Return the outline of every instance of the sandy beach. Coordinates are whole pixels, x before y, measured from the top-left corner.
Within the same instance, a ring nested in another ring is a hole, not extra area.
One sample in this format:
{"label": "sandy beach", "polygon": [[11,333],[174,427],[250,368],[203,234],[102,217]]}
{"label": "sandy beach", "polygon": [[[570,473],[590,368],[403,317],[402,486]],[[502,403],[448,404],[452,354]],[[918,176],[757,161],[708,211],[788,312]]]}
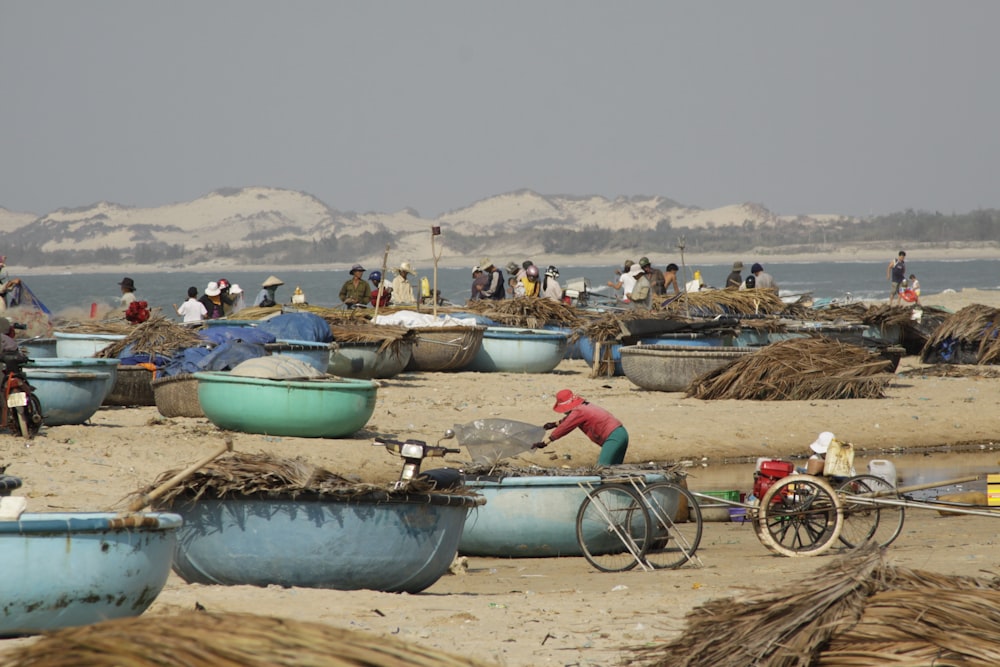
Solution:
{"label": "sandy beach", "polygon": [[[593,379],[582,361],[564,361],[553,373],[541,375],[412,373],[381,381],[375,413],[364,430],[340,441],[232,434],[236,450],[299,457],[365,481],[380,482],[397,478],[401,462],[370,443],[374,433],[435,440],[447,427],[485,417],[506,417],[540,424],[553,419],[552,405],[556,391],[568,387],[619,416],[632,433],[626,463],[692,461],[690,488],[700,489],[699,471],[720,469],[729,461],[803,454],[818,432],[828,429],[867,453],[965,444],[989,452],[1000,443],[1000,379],[980,376],[944,377],[925,371],[917,358],[907,357],[887,390],[887,399],[792,402],[700,401],[675,393],[643,392],[623,377]],[[805,575],[841,552],[809,559],[772,556],[757,540],[748,524],[707,523],[699,554],[701,563],[673,571],[600,574],[582,558],[534,559],[469,558],[464,572],[448,576],[418,595],[318,590],[187,585],[175,574],[147,614],[164,614],[201,605],[212,611],[248,611],[363,630],[476,657],[499,665],[611,665],[621,661],[624,647],[661,644],[683,630],[685,612],[708,599],[734,595],[747,587],[774,587]],[[25,480],[21,490],[31,511],[121,509],[124,496],[151,482],[160,472],[197,460],[222,442],[222,433],[205,419],[165,419],[151,408],[101,408],[88,425],[47,427],[29,447],[11,435],[2,436],[7,472]],[[887,550],[893,563],[948,573],[973,574],[993,570],[1000,523],[985,517],[942,517],[928,510],[909,513],[902,537]],[[577,432],[523,459],[536,465],[581,467],[595,464],[599,449]],[[924,303],[957,310],[971,302],[1000,307],[998,292],[965,291],[924,297]],[[441,465],[458,468],[469,461],[465,454],[447,457]],[[0,641],[0,656],[12,647],[32,639]],[[981,453],[1000,469],[1000,454]],[[943,467],[949,455],[937,455]]]}

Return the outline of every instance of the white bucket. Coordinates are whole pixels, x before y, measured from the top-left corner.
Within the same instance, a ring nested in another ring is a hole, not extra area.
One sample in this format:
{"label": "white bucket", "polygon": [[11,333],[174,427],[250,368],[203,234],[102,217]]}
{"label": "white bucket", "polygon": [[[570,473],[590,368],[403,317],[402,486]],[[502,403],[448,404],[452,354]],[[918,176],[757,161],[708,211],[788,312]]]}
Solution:
{"label": "white bucket", "polygon": [[882,479],[892,486],[892,488],[896,488],[897,484],[897,475],[895,467],[891,461],[878,459],[869,461],[868,466],[868,473]]}

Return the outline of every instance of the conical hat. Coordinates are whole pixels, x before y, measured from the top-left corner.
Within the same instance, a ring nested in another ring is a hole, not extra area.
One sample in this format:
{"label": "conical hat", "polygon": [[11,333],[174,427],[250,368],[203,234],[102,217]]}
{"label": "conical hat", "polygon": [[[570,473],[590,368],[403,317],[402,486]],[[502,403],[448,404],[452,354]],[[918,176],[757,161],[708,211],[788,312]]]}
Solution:
{"label": "conical hat", "polygon": [[273,275],[271,275],[262,283],[262,287],[275,287],[280,286],[284,284],[282,280]]}

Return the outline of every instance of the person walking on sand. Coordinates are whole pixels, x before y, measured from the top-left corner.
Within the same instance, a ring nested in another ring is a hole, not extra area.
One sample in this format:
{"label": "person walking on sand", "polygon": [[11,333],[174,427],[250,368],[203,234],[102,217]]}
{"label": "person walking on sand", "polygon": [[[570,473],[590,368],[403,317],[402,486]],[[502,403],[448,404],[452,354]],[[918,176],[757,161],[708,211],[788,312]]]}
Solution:
{"label": "person walking on sand", "polygon": [[200,322],[206,318],[208,312],[204,304],[198,298],[198,291],[196,287],[190,286],[187,291],[188,298],[179,308],[176,303],[173,305],[178,315],[182,316],[182,322],[187,323]]}
{"label": "person walking on sand", "polygon": [[887,268],[886,275],[891,285],[890,289],[889,306],[900,300],[900,289],[906,275],[905,259],[906,255],[905,251],[900,250],[896,258],[890,261]]}
{"label": "person walking on sand", "polygon": [[623,462],[629,443],[629,435],[622,423],[608,411],[585,400],[568,389],[563,389],[557,393],[553,411],[566,415],[558,422],[549,422],[542,427],[546,430],[553,430],[546,440],[532,444],[532,449],[541,449],[578,428],[593,442],[602,448],[596,465],[602,466],[615,465]]}

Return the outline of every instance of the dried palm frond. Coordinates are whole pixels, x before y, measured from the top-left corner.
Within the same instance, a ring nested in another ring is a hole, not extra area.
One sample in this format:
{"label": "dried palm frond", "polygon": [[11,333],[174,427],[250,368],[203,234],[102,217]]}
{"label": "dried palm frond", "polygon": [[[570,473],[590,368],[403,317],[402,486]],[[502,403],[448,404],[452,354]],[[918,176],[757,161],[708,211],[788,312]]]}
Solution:
{"label": "dried palm frond", "polygon": [[1000,593],[995,580],[945,575],[890,566],[876,546],[868,546],[841,558],[798,581],[789,582],[778,591],[710,601],[687,614],[689,630],[674,641],[658,647],[635,649],[626,664],[648,667],[743,667],[747,665],[766,665],[770,667],[859,667],[863,665],[1000,665]]}
{"label": "dried palm frond", "polygon": [[376,325],[367,320],[359,320],[354,322],[340,321],[330,324],[330,329],[335,341],[339,343],[380,343],[379,351],[392,350],[397,353],[404,342],[413,340],[417,337],[414,331],[403,326],[387,325]]}
{"label": "dried palm frond", "polygon": [[127,335],[135,326],[119,317],[112,318],[114,319],[94,320],[60,320],[56,328],[58,331],[69,332],[76,334],[98,334]]}
{"label": "dried palm frond", "polygon": [[892,364],[889,360],[874,355],[866,349],[823,337],[784,340],[767,346],[756,353],[744,356],[722,367],[695,379],[687,389],[687,396],[704,399],[781,400],[809,400],[884,397],[884,390],[893,376],[886,374]]}
{"label": "dried palm frond", "polygon": [[[954,363],[963,363],[963,355],[957,353],[963,348],[975,357],[975,364],[991,364],[1000,363],[1000,309],[978,304],[972,304],[947,317],[928,339],[921,352],[922,361],[948,360]],[[954,351],[954,355],[943,354],[942,350]]]}
{"label": "dried palm frond", "polygon": [[533,297],[520,297],[512,299],[500,300],[485,299],[468,301],[464,310],[479,314],[508,326],[521,326],[531,328],[539,328],[547,324],[559,324],[567,326],[576,326],[581,320],[575,308],[550,299]]}
{"label": "dried palm frond", "polygon": [[[251,454],[237,452],[218,459],[206,465],[162,496],[157,505],[160,509],[170,508],[177,500],[195,501],[203,497],[215,499],[251,496],[294,498],[301,496],[347,498],[378,492],[391,492],[390,486],[365,483],[352,480],[298,458],[277,457],[266,453]],[[178,470],[170,470],[163,473],[149,486],[136,492],[141,497],[176,475]],[[405,491],[411,493],[422,493],[433,489],[432,481],[423,486],[416,479]]]}
{"label": "dried palm frond", "polygon": [[168,356],[181,349],[205,345],[205,341],[191,328],[173,322],[160,315],[154,315],[145,322],[130,326],[124,339],[117,341],[98,352],[96,356],[106,358],[118,357],[125,348],[129,347],[133,355]]}
{"label": "dried palm frond", "polygon": [[717,290],[706,290],[682,294],[667,303],[660,308],[673,314],[712,315],[724,314],[737,315],[776,315],[782,313],[786,306],[775,289],[756,289],[742,290],[721,289]]}
{"label": "dried palm frond", "polygon": [[309,622],[239,613],[221,613],[192,611],[168,615],[145,615],[60,630],[4,655],[7,667],[158,667],[165,665],[183,665],[191,667],[486,667],[485,663],[406,642],[392,636],[381,636]]}

